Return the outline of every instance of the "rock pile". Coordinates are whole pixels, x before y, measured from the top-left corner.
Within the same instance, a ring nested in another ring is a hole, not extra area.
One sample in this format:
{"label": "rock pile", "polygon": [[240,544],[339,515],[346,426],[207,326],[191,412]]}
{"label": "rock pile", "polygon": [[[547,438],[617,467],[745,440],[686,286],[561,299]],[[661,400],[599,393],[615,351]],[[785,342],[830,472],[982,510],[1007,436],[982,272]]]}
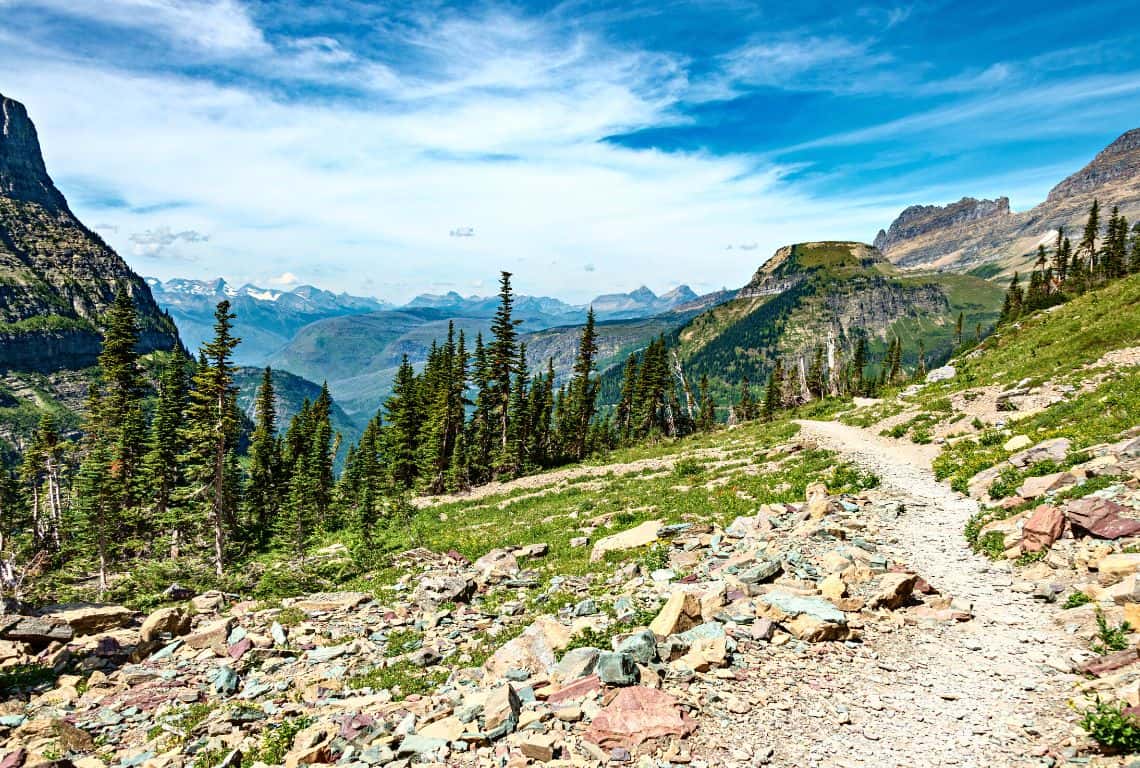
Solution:
{"label": "rock pile", "polygon": [[[220,593],[207,593],[143,617],[117,606],[61,606],[0,622],[0,663],[7,667],[35,662],[59,673],[53,682],[29,683],[26,692],[5,702],[0,717],[0,736],[13,749],[3,766],[31,766],[63,755],[79,766],[170,767],[251,764],[381,766],[446,765],[597,765],[638,759],[701,764],[690,743],[722,683],[761,668],[773,650],[836,642],[857,649],[869,623],[933,626],[970,619],[970,606],[938,592],[907,566],[882,554],[882,526],[905,511],[881,494],[833,498],[818,484],[809,488],[802,504],[766,505],[722,528],[700,520],[670,525],[655,520],[596,542],[594,552],[629,552],[631,560],[615,568],[601,563],[590,577],[549,577],[539,567],[547,546],[491,550],[472,563],[456,553],[409,551],[398,557],[407,575],[390,590],[312,594],[268,607]],[[635,559],[650,544],[665,558],[666,566],[650,569]],[[488,605],[490,592],[517,591],[520,600]],[[733,699],[728,707],[745,712],[751,704]],[[562,607],[543,614],[543,605],[557,598]]]}

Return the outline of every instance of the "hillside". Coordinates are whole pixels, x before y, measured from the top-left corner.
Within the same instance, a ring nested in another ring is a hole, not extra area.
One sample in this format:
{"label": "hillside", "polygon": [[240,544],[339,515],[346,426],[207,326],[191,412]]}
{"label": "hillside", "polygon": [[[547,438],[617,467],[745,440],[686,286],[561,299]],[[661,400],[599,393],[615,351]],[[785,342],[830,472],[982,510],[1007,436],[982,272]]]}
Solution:
{"label": "hillside", "polygon": [[46,373],[84,368],[93,364],[99,352],[101,319],[121,283],[135,299],[141,326],[140,351],[170,350],[179,342],[173,321],[160,310],[144,281],[98,236],[77,219],[47,173],[35,128],[22,104],[0,95],[0,369]]}
{"label": "hillside", "polygon": [[1098,199],[1106,211],[1116,204],[1130,221],[1140,220],[1140,128],[1123,134],[1102,151],[1088,164],[1053,187],[1045,201],[1025,212],[1011,212],[1007,198],[980,200],[968,197],[944,206],[913,206],[905,209],[887,230],[879,232],[873,244],[892,262],[902,267],[961,271],[982,268],[989,274],[1008,273],[1016,269],[1025,270],[1040,243],[1052,244],[1058,227],[1063,226],[1069,234],[1079,233],[1093,199]]}
{"label": "hillside", "polygon": [[971,334],[979,324],[987,328],[995,321],[1003,294],[998,287],[979,278],[945,274],[911,275],[902,273],[871,246],[853,242],[815,242],[783,247],[756,272],[735,298],[696,317],[676,333],[680,357],[693,377],[706,374],[724,390],[733,387],[744,375],[757,384],[766,378],[777,358],[793,362],[802,357],[809,361],[817,346],[826,347],[830,339],[841,353],[848,354],[859,334],[867,339],[871,358],[879,354],[895,336],[903,341],[905,359],[912,364],[916,361],[919,339],[926,345],[927,364],[947,357],[954,346],[958,313],[964,314],[964,328]]}
{"label": "hillside", "polygon": [[[275,394],[276,416],[280,431],[284,432],[295,415],[299,412],[304,400],[315,401],[322,391],[320,385],[285,371],[273,370],[272,375]],[[241,367],[235,372],[235,384],[238,388],[238,406],[252,424],[255,419],[256,394],[263,376],[263,368]],[[358,442],[362,429],[334,399],[331,415],[332,430],[341,435],[342,448],[341,455],[348,446]]]}

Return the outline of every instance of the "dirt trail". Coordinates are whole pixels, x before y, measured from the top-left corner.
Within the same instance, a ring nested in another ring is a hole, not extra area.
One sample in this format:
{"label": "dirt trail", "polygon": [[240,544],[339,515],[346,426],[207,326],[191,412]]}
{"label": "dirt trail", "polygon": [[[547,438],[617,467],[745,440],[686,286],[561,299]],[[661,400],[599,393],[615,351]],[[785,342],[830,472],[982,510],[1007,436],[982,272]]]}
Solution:
{"label": "dirt trail", "polygon": [[861,647],[815,648],[794,658],[762,657],[754,661],[761,675],[732,685],[731,694],[754,704],[747,718],[725,712],[706,736],[736,745],[736,754],[725,755],[727,764],[760,764],[770,750],[769,764],[811,766],[974,766],[1041,765],[1041,756],[1069,737],[1075,716],[1065,705],[1077,677],[1056,670],[1077,648],[1072,638],[1053,622],[1054,610],[1013,589],[1009,565],[992,563],[968,550],[961,531],[977,504],[936,481],[929,467],[930,452],[838,423],[800,421],[802,439],[837,452],[882,478],[882,491],[905,505],[905,511],[888,524],[886,552],[914,568],[941,592],[973,602],[975,618],[965,623],[930,627],[868,625],[866,641]]}

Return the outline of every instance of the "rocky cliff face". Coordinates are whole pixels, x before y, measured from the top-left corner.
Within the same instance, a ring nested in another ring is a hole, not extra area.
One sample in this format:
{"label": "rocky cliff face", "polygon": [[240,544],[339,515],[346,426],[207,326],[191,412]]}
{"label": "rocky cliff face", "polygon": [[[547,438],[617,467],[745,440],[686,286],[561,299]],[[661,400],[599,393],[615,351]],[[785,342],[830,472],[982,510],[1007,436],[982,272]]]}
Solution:
{"label": "rocky cliff face", "polygon": [[77,219],[47,173],[35,128],[22,104],[0,95],[0,369],[50,371],[89,366],[99,351],[101,319],[112,302],[118,285],[123,285],[131,292],[139,311],[142,332],[140,346],[142,352],[173,348],[178,338],[172,322],[158,307],[144,281],[100,238]]}
{"label": "rocky cliff face", "polygon": [[1028,211],[1017,213],[1010,212],[1008,199],[982,200],[967,198],[946,206],[913,206],[905,209],[887,231],[880,231],[875,243],[891,262],[904,267],[941,268],[962,271],[993,262],[998,273],[1022,269],[1034,258],[1038,243],[1051,243],[1059,226],[1071,232],[1083,226],[1088,209],[1095,197],[1106,210],[1116,205],[1131,222],[1140,218],[1140,128],[1125,133],[1097,155],[1089,164],[1054,187],[1045,201]]}
{"label": "rocky cliff face", "polygon": [[931,233],[939,233],[973,225],[980,222],[996,221],[1010,216],[1009,198],[1003,197],[995,200],[977,199],[967,197],[946,206],[918,205],[906,208],[891,225],[888,231],[880,231],[874,242],[874,246],[889,257],[893,245],[907,242]]}

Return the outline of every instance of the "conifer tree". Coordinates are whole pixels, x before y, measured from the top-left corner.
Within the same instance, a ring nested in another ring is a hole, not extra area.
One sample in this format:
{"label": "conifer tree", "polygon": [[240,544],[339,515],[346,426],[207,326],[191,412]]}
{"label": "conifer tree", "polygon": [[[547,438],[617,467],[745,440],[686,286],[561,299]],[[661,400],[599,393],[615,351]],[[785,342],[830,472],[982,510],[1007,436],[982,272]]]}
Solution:
{"label": "conifer tree", "polygon": [[29,524],[32,530],[34,548],[59,552],[63,547],[65,505],[64,486],[66,480],[68,447],[60,432],[56,418],[51,411],[44,411],[30,443],[24,453],[19,472],[19,481],[29,494],[30,518],[25,522],[20,515],[6,515],[4,530],[18,530]]}
{"label": "conifer tree", "polygon": [[181,508],[182,502],[178,495],[184,481],[181,461],[186,450],[183,427],[183,418],[188,405],[188,386],[187,375],[190,362],[181,348],[177,348],[163,366],[159,382],[157,402],[151,424],[144,465],[150,493],[151,514],[155,525],[168,534],[170,558],[179,558],[184,534]]}
{"label": "conifer tree", "polygon": [[639,364],[636,354],[631,354],[626,360],[623,370],[621,389],[615,415],[615,428],[619,441],[624,443],[630,439],[634,423],[635,401],[635,395],[639,374]]}
{"label": "conifer tree", "polygon": [[712,431],[715,425],[715,404],[710,389],[710,384],[707,374],[702,374],[700,378],[698,387],[699,407],[699,414],[698,425],[700,430],[705,432]]}
{"label": "conifer tree", "polygon": [[236,529],[236,450],[239,436],[240,418],[237,410],[232,355],[240,340],[232,335],[232,322],[235,316],[230,310],[230,302],[222,300],[215,310],[214,338],[202,347],[198,366],[194,374],[190,406],[187,413],[185,438],[188,446],[186,473],[191,486],[190,497],[204,512],[213,536],[213,562],[216,575],[224,575],[228,538]]}
{"label": "conifer tree", "polygon": [[1099,218],[1099,201],[1095,198],[1090,209],[1081,240],[1077,247],[1076,254],[1082,261],[1082,271],[1086,274],[1094,274],[1097,269],[1097,241],[1100,229]]}
{"label": "conifer tree", "polygon": [[1064,233],[1064,225],[1058,227],[1054,250],[1054,254],[1053,271],[1059,281],[1063,284],[1067,279],[1069,266],[1068,241]]}
{"label": "conifer tree", "polygon": [[255,408],[255,425],[249,448],[249,481],[245,496],[248,513],[248,523],[257,541],[263,546],[269,541],[281,507],[282,473],[281,441],[278,434],[276,397],[271,367],[266,366],[256,395]]}
{"label": "conifer tree", "polygon": [[408,489],[413,486],[417,477],[417,462],[419,435],[423,420],[418,383],[415,373],[405,354],[396,375],[391,395],[384,405],[386,426],[384,430],[385,460],[389,467],[393,483],[399,488]]}
{"label": "conifer tree", "polygon": [[865,384],[864,379],[866,364],[866,357],[867,349],[866,340],[863,334],[859,334],[856,340],[852,365],[853,366],[854,390],[857,395],[865,394]]}
{"label": "conifer tree", "polygon": [[963,341],[964,312],[960,312],[957,318],[955,331],[956,333],[956,345],[961,348]]}
{"label": "conifer tree", "polygon": [[598,383],[593,377],[594,361],[598,350],[594,311],[592,306],[588,309],[587,319],[580,338],[578,351],[569,388],[571,422],[568,429],[564,431],[568,439],[568,452],[571,459],[579,461],[585,457],[590,424],[595,415]]}
{"label": "conifer tree", "polygon": [[[777,359],[769,378],[766,386],[762,409],[762,414],[765,421],[771,421],[782,407],[783,397],[784,375],[782,361]],[[747,384],[747,378],[744,383]]]}
{"label": "conifer tree", "polygon": [[500,277],[499,304],[491,324],[492,341],[487,349],[487,383],[491,420],[497,431],[498,463],[509,468],[512,463],[510,455],[511,432],[510,427],[512,387],[518,359],[517,328],[518,323],[513,316],[514,297],[510,281],[511,273],[503,270]]}

